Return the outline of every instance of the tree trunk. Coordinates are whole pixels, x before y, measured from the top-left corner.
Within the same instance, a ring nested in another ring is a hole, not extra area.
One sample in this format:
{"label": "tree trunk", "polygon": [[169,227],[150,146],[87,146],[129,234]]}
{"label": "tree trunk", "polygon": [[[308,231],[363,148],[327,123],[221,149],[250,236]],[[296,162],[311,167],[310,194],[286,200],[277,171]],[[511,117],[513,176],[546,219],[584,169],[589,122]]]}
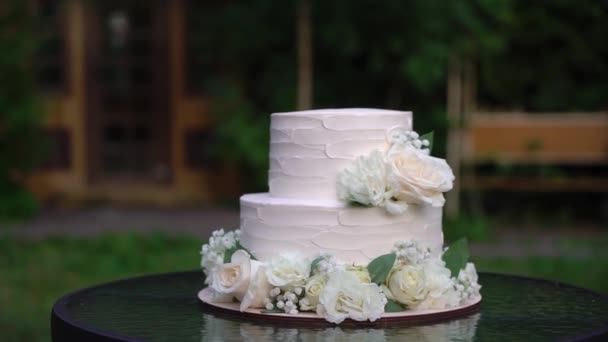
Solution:
{"label": "tree trunk", "polygon": [[450,218],[454,218],[458,216],[460,211],[460,195],[461,157],[462,131],[463,91],[463,82],[462,67],[460,59],[456,56],[452,56],[449,61],[448,65],[447,88],[447,109],[448,125],[447,148],[447,161],[453,170],[455,177],[454,188],[446,194],[446,215]]}
{"label": "tree trunk", "polygon": [[297,110],[304,110],[312,108],[313,57],[312,56],[312,37],[311,32],[312,28],[311,17],[311,5],[310,0],[298,0],[296,17],[297,19],[296,27],[298,56],[298,73],[297,96]]}

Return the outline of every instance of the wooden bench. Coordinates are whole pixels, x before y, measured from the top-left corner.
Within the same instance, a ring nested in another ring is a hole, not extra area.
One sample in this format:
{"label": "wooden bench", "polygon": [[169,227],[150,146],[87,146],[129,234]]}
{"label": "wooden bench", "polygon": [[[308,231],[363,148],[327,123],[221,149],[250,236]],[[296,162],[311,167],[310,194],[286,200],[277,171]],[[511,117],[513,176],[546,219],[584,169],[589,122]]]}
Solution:
{"label": "wooden bench", "polygon": [[[463,134],[462,159],[463,163],[462,188],[519,191],[559,191],[608,192],[608,173],[602,168],[608,166],[608,113],[537,113],[531,114],[510,112],[469,114]],[[481,174],[474,170],[481,164],[549,166],[565,166],[569,168],[582,169],[598,168],[602,170],[591,175],[552,177]]]}

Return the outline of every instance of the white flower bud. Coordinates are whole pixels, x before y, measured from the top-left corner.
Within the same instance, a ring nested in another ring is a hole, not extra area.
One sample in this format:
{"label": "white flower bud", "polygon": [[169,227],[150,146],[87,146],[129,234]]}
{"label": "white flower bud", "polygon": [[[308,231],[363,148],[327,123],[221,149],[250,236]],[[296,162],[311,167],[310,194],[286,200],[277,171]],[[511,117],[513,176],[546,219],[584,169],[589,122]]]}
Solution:
{"label": "white flower bud", "polygon": [[430,141],[426,139],[423,139],[422,141],[422,145],[424,146],[428,146],[430,145]]}
{"label": "white flower bud", "polygon": [[270,298],[264,298],[263,300],[263,304],[266,305],[270,303],[271,303],[271,302]]}
{"label": "white flower bud", "polygon": [[319,261],[318,266],[319,271],[321,271],[321,272],[326,270],[327,266],[327,261],[323,259]]}
{"label": "white flower bud", "polygon": [[414,131],[410,131],[410,135],[413,139],[417,139],[419,138],[419,134],[418,133]]}
{"label": "white flower bud", "polygon": [[235,244],[235,239],[230,236],[224,236],[222,240],[222,242],[225,248],[232,248]]}
{"label": "white flower bud", "polygon": [[295,294],[299,296],[300,295],[302,294],[303,290],[301,287],[296,287],[294,290]]}
{"label": "white flower bud", "polygon": [[283,301],[279,301],[276,303],[276,307],[280,309],[284,308],[285,304]]}
{"label": "white flower bud", "polygon": [[414,147],[419,148],[422,146],[422,142],[419,140],[414,140],[413,143]]}
{"label": "white flower bud", "polygon": [[271,290],[271,297],[275,297],[279,295],[281,291],[279,287],[276,287]]}
{"label": "white flower bud", "polygon": [[290,312],[289,310],[289,314],[294,315],[298,314],[298,310],[294,308],[294,310],[293,308]]}
{"label": "white flower bud", "polygon": [[265,306],[267,310],[271,310],[275,308],[274,307],[272,303],[267,303]]}

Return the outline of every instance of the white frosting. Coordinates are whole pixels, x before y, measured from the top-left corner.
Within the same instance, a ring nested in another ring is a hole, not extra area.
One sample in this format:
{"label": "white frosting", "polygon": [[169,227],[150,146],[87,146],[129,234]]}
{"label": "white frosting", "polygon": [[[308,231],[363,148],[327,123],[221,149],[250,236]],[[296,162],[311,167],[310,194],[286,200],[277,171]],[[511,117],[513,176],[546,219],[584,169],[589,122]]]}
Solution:
{"label": "white frosting", "polygon": [[295,112],[276,113],[271,116],[271,123],[269,187],[271,196],[279,198],[321,199],[333,200],[337,199],[335,187],[336,175],[353,161],[358,156],[367,154],[375,149],[384,150],[388,147],[387,136],[393,128],[412,129],[412,112],[371,109],[326,109]]}
{"label": "white frosting", "polygon": [[441,223],[442,209],[428,206],[410,205],[404,215],[390,215],[383,208],[351,206],[343,201],[338,200],[336,193],[336,174],[350,165],[359,156],[368,154],[376,149],[383,151],[388,148],[388,134],[395,128],[412,130],[411,112],[368,109],[329,109],[273,114],[271,118],[269,193],[245,195],[241,197],[241,244],[259,260],[264,261],[281,252],[299,252],[312,258],[326,252],[333,255],[340,261],[346,263],[366,264],[375,257],[390,252],[395,242],[412,239],[431,248],[433,253],[439,254],[442,250],[443,238]]}
{"label": "white frosting", "polygon": [[430,247],[433,253],[440,253],[442,249],[443,237],[441,226],[442,208],[411,205],[404,215],[389,215],[382,208],[372,207],[353,207],[338,200],[313,200],[276,198],[267,193],[260,194],[248,194],[241,197],[241,244],[251,252],[258,260],[265,261],[278,253],[296,251],[313,258],[324,252],[332,253],[340,262],[366,264],[375,257],[390,252],[396,241],[412,239]]}

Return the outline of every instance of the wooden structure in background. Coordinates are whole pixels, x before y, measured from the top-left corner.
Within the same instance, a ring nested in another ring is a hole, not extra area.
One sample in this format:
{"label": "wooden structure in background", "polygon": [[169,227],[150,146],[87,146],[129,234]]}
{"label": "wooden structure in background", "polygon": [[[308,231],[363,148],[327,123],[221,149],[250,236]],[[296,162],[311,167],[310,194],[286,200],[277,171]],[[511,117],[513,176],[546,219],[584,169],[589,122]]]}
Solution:
{"label": "wooden structure in background", "polygon": [[42,200],[57,200],[69,203],[87,201],[142,202],[170,205],[180,203],[212,201],[220,196],[237,196],[238,184],[236,175],[220,164],[197,159],[196,153],[204,147],[195,145],[209,142],[210,125],[206,98],[188,91],[186,68],[186,27],[188,4],[185,0],[167,1],[103,1],[67,0],[41,2],[42,12],[56,22],[57,40],[57,56],[38,61],[37,65],[48,74],[42,76],[45,94],[46,126],[49,134],[62,148],[51,150],[64,156],[55,156],[29,178],[28,187]]}
{"label": "wooden structure in background", "polygon": [[[463,141],[465,164],[472,165],[487,162],[533,165],[553,165],[583,167],[602,165],[608,165],[608,113],[537,113],[533,114],[513,112],[501,113],[484,113],[477,112],[469,114],[467,132]],[[488,189],[536,191],[567,191],[608,192],[608,178],[591,176],[553,177],[537,177],[533,179],[519,176],[480,176],[473,173],[467,173],[463,181],[465,187],[473,187]]]}
{"label": "wooden structure in background", "polygon": [[454,190],[448,193],[448,199],[446,203],[446,214],[451,217],[459,214],[461,193],[462,189],[483,190],[566,192],[608,192],[608,179],[604,173],[597,175],[555,177],[479,174],[475,171],[476,166],[483,164],[542,166],[563,166],[576,168],[603,167],[608,166],[608,112],[596,113],[552,113],[496,112],[485,111],[478,108],[476,96],[476,76],[472,63],[453,58],[448,68],[447,93],[447,109],[450,126],[448,137],[447,158],[456,175]]}
{"label": "wooden structure in background", "polygon": [[297,110],[307,110],[312,108],[313,104],[313,54],[312,31],[311,4],[311,0],[298,0],[297,12],[296,15],[297,19],[296,30],[296,34],[298,57],[298,75],[297,98]]}

